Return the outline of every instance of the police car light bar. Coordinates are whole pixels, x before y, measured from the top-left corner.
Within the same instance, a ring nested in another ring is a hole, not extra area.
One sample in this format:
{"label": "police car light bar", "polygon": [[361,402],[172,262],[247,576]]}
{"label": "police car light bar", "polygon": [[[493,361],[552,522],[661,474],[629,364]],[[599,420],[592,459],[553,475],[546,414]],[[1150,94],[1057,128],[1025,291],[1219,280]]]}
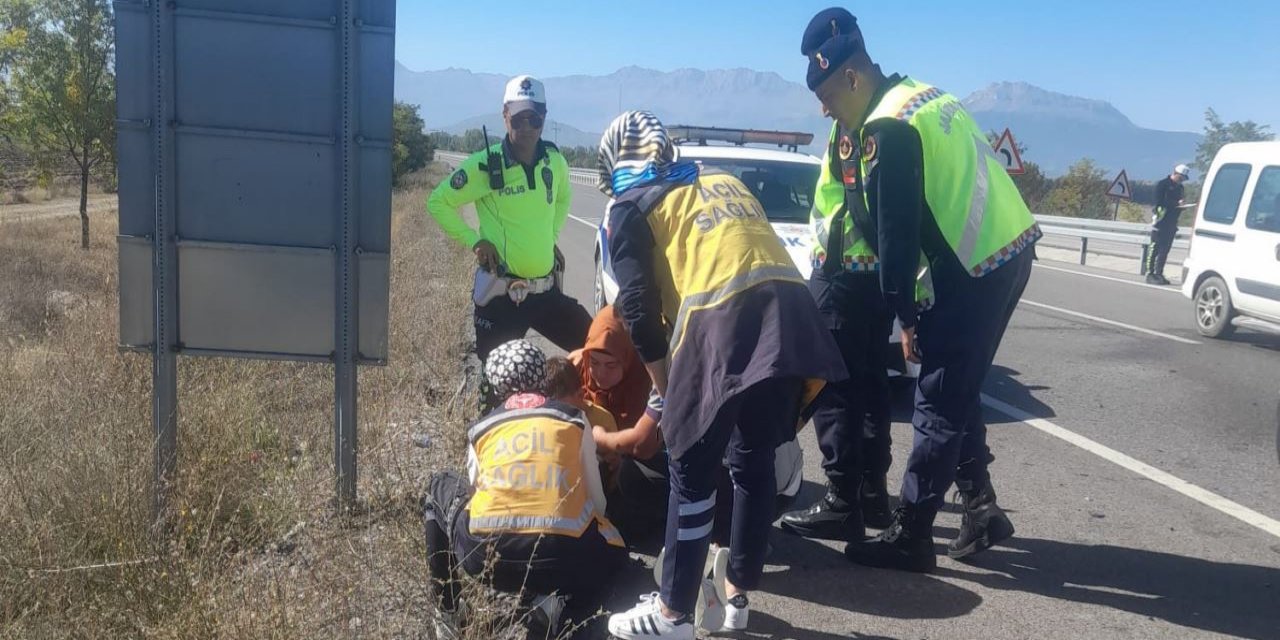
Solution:
{"label": "police car light bar", "polygon": [[667,128],[669,134],[676,142],[696,142],[703,146],[709,141],[725,142],[740,146],[747,144],[770,144],[788,148],[794,152],[799,146],[810,144],[814,137],[811,133],[704,127],[678,125]]}

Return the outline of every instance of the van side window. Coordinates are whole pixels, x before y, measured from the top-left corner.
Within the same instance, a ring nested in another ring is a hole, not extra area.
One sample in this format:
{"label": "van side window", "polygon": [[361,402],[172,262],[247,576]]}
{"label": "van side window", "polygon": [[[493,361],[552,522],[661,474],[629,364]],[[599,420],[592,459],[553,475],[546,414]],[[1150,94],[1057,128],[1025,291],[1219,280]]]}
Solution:
{"label": "van side window", "polygon": [[1247,164],[1226,164],[1221,166],[1213,178],[1204,209],[1203,217],[1205,221],[1223,224],[1230,224],[1234,222],[1252,167]]}
{"label": "van side window", "polygon": [[1251,229],[1280,233],[1280,166],[1268,166],[1262,170],[1255,188],[1246,219],[1246,226]]}

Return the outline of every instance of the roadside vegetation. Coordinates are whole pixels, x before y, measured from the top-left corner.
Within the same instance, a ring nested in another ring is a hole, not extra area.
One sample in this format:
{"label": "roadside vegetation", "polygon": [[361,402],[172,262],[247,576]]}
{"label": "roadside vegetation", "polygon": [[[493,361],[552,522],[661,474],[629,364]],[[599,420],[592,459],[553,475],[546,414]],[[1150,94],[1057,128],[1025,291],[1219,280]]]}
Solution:
{"label": "roadside vegetation", "polygon": [[[448,170],[434,164],[406,178],[394,201],[390,365],[361,369],[360,511],[341,518],[332,510],[332,370],[323,365],[184,357],[180,362],[180,457],[172,520],[153,531],[150,504],[152,464],[149,356],[118,351],[115,216],[93,226],[89,250],[81,251],[74,217],[7,224],[0,235],[0,442],[4,442],[0,484],[0,638],[221,638],[428,637],[431,618],[418,498],[429,472],[463,462],[463,427],[476,403],[461,392],[463,354],[468,342],[468,258],[429,223],[421,208],[428,191]],[[432,441],[427,450],[411,445],[421,435]],[[471,637],[493,637],[476,625]]]}

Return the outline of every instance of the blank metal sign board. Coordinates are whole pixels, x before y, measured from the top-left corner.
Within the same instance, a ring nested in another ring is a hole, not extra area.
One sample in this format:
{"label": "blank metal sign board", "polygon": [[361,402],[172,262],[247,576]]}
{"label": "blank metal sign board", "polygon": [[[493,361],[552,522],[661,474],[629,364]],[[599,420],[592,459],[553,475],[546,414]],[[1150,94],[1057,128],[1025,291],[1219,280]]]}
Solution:
{"label": "blank metal sign board", "polygon": [[173,283],[175,323],[168,341],[178,354],[331,361],[341,348],[343,324],[355,335],[357,362],[382,363],[386,361],[389,284],[391,152],[395,0],[175,0],[155,6],[153,1],[116,1],[117,33],[121,344],[151,351],[156,339],[156,300],[165,298],[155,271]]}

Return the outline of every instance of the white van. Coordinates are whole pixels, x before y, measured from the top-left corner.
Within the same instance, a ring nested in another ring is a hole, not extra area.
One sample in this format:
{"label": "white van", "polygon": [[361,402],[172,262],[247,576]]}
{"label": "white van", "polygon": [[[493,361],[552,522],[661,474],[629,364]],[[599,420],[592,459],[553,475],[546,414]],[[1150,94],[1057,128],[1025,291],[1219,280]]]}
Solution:
{"label": "white van", "polygon": [[1183,294],[1193,300],[1197,328],[1202,335],[1215,338],[1227,335],[1237,326],[1280,332],[1280,141],[1225,144],[1217,154],[1210,168],[1197,211],[1189,256],[1183,266]]}

